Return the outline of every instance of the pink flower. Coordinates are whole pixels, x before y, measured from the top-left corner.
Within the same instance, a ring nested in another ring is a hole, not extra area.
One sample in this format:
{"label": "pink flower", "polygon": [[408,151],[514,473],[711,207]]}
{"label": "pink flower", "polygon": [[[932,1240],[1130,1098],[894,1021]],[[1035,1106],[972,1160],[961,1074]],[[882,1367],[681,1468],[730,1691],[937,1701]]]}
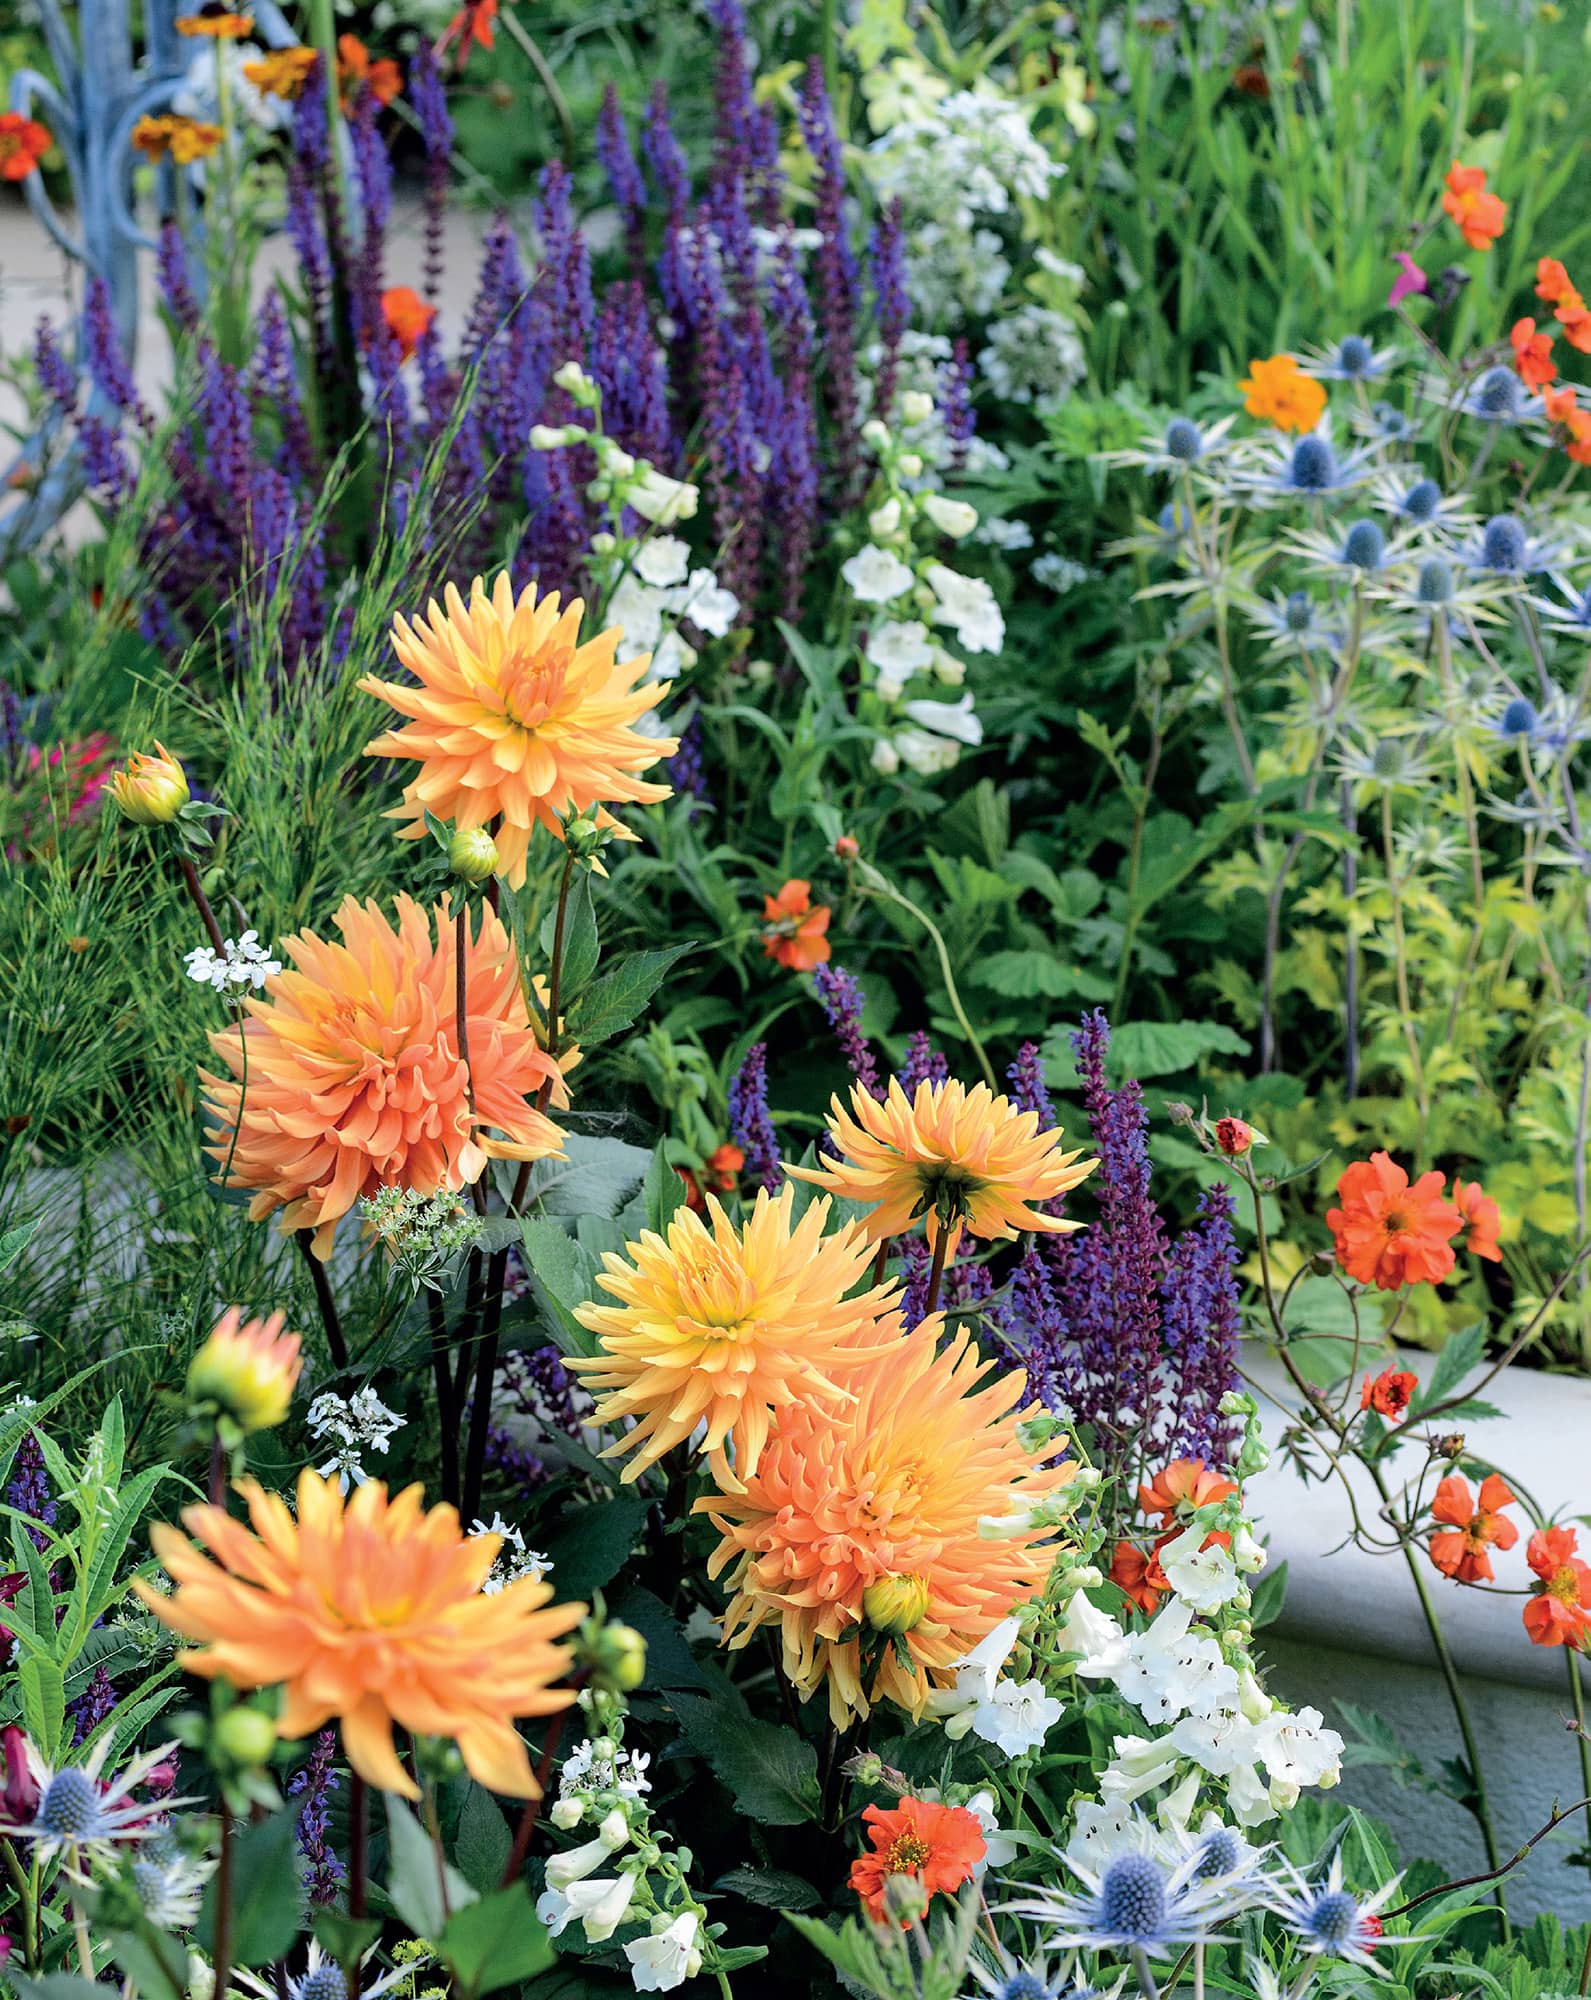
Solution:
{"label": "pink flower", "polygon": [[1387,302],[1389,307],[1396,307],[1406,296],[1427,293],[1429,282],[1427,276],[1408,252],[1396,252],[1393,259],[1401,267],[1400,274],[1393,283]]}

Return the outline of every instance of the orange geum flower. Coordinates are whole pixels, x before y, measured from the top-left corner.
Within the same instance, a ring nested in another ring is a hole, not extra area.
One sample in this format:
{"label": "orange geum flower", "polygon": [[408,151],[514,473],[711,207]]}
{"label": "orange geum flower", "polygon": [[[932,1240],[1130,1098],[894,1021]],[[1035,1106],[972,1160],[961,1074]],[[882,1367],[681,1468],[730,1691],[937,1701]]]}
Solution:
{"label": "orange geum flower", "polygon": [[1555,302],[1573,293],[1574,289],[1562,261],[1544,256],[1538,260],[1535,290],[1538,297],[1549,302]]}
{"label": "orange geum flower", "polygon": [[1455,1175],[1452,1198],[1465,1227],[1463,1246],[1473,1254],[1489,1261],[1501,1262],[1499,1243],[1500,1211],[1497,1201],[1486,1196],[1478,1182],[1465,1182]]}
{"label": "orange geum flower", "polygon": [[1564,1527],[1554,1527],[1534,1532],[1527,1546],[1526,1561],[1538,1579],[1523,1612],[1523,1622],[1533,1643],[1544,1646],[1571,1645],[1583,1651],[1591,1634],[1591,1568],[1577,1554],[1577,1530]]}
{"label": "orange geum flower", "polygon": [[1460,231],[1469,247],[1476,250],[1488,250],[1502,233],[1506,223],[1507,209],[1500,197],[1486,190],[1486,175],[1482,168],[1463,166],[1455,159],[1446,177],[1446,189],[1440,202],[1444,210]]}
{"label": "orange geum flower", "polygon": [[796,1220],[793,1187],[786,1186],[775,1199],[763,1190],[738,1230],[715,1197],[705,1196],[706,1221],[689,1206],[672,1217],[666,1239],[648,1230],[621,1255],[605,1252],[600,1284],[619,1304],[587,1304],[575,1316],[599,1338],[600,1352],[567,1362],[598,1400],[594,1419],[603,1424],[638,1418],[603,1454],[609,1458],[636,1452],[622,1475],[628,1483],[705,1424],[700,1447],[720,1488],[739,1493],[756,1468],[777,1410],[798,1397],[818,1405],[848,1400],[845,1376],[859,1361],[895,1347],[896,1331],[891,1285],[855,1293],[873,1262],[871,1243],[857,1223],[826,1236],[831,1203],[819,1199]]}
{"label": "orange geum flower", "polygon": [[1161,1598],[1171,1587],[1159,1561],[1159,1544],[1148,1553],[1129,1540],[1116,1543],[1108,1576],[1135,1606],[1147,1615],[1153,1615]]}
{"label": "orange geum flower", "polygon": [[178,33],[186,37],[233,40],[242,39],[252,33],[255,25],[252,15],[230,11],[222,5],[206,5],[196,14],[178,16],[174,24]]}
{"label": "orange geum flower", "polygon": [[1451,1473],[1439,1483],[1431,1506],[1432,1519],[1445,1524],[1450,1531],[1431,1536],[1430,1548],[1431,1560],[1442,1573],[1465,1584],[1492,1578],[1494,1574],[1487,1551],[1492,1545],[1506,1552],[1518,1542],[1518,1527],[1500,1511],[1516,1499],[1499,1475],[1488,1475],[1481,1483],[1477,1501],[1463,1476]]}
{"label": "orange geum flower", "polygon": [[243,76],[264,96],[294,101],[301,95],[315,67],[318,57],[315,49],[305,46],[273,50],[259,60],[243,64]]}
{"label": "orange geum flower", "polygon": [[670,787],[634,775],[677,750],[677,739],[643,735],[632,725],[656,703],[657,687],[645,680],[649,654],[618,661],[618,627],[580,644],[583,603],[527,589],[516,598],[506,571],[490,590],[477,578],[468,603],[450,583],[443,608],[432,601],[427,619],[394,621],[393,648],[420,685],[407,686],[365,677],[359,686],[413,720],[368,743],[365,753],[412,760],[422,767],[391,816],[407,821],[402,838],[427,839],[426,811],[462,827],[493,825],[503,875],[514,889],[524,886],[530,832],[538,824],[561,839],[561,817],[595,808],[597,825],[634,839],[604,808],[609,803],[651,803],[670,796]]}
{"label": "orange geum flower", "polygon": [[436,307],[424,301],[414,288],[407,286],[387,288],[379,295],[384,324],[396,341],[403,359],[410,358],[436,317]]}
{"label": "orange geum flower", "polygon": [[390,1499],[382,1482],[360,1484],[346,1501],[337,1481],[305,1468],[296,1482],[297,1519],[283,1498],[246,1479],[241,1484],[249,1526],[212,1504],[189,1507],[182,1516],[194,1542],[168,1524],[151,1528],[151,1549],[176,1586],[169,1597],[141,1578],[133,1586],[156,1617],[199,1647],[180,1656],[187,1670],[246,1689],[280,1687],[283,1699],[276,1730],[282,1740],[298,1739],[335,1718],[353,1771],[382,1790],[417,1799],[418,1788],[394,1752],[392,1728],[455,1740],[467,1770],[482,1785],[511,1797],[534,1797],[540,1792],[513,1718],[550,1716],[573,1702],[573,1691],[554,1686],[570,1666],[571,1650],[558,1643],[586,1614],[583,1604],[552,1605],[552,1584],[527,1575],[488,1595],[482,1589],[502,1545],[497,1534],[463,1535],[453,1506],[426,1509],[418,1484]]}
{"label": "orange geum flower", "polygon": [[0,112],[0,180],[17,183],[34,171],[53,144],[52,134],[44,125],[16,111]]}
{"label": "orange geum flower", "polygon": [[1387,1368],[1374,1377],[1367,1374],[1363,1381],[1360,1407],[1362,1411],[1372,1410],[1389,1422],[1397,1422],[1407,1410],[1418,1387],[1418,1378],[1410,1371]]}
{"label": "orange geum flower", "polygon": [[971,1877],[986,1854],[986,1841],[978,1818],[969,1809],[905,1796],[891,1809],[868,1805],[862,1815],[871,1849],[853,1862],[848,1881],[874,1923],[886,1923],[885,1888],[892,1875],[917,1878],[928,1901],[938,1894],[952,1896]]}
{"label": "orange geum flower", "polygon": [[283,1231],[313,1230],[315,1255],[329,1257],[337,1222],[363,1197],[391,1185],[427,1195],[475,1183],[491,1156],[532,1161],[561,1151],[561,1134],[535,1102],[545,1085],[554,1106],[569,1104],[562,1067],[541,1046],[528,1018],[514,952],[500,919],[487,909],[466,949],[467,1074],[457,1046],[455,926],[445,897],[433,915],[407,897],[398,897],[395,927],[374,904],[349,896],[334,917],[341,944],[304,931],[280,947],[292,966],[270,980],[265,996],[244,1002],[249,1019],[210,1038],[229,1076],[200,1072],[211,1117],[219,1129],[209,1149],[230,1186],[255,1190],[249,1213],[257,1221],[280,1208]]}
{"label": "orange geum flower", "polygon": [[764,954],[789,969],[807,973],[829,960],[832,950],[826,935],[832,914],[828,906],[811,904],[810,882],[797,878],[786,881],[776,896],[764,896]]}
{"label": "orange geum flower", "polygon": [[337,38],[339,88],[344,99],[356,94],[361,86],[369,90],[376,102],[383,106],[389,105],[402,89],[402,72],[397,62],[389,58],[372,59],[367,48],[359,38],[349,32]]}
{"label": "orange geum flower", "polygon": [[499,0],[465,0],[465,5],[451,19],[436,44],[435,53],[440,62],[454,41],[458,42],[457,66],[464,68],[474,47],[479,46],[489,51],[493,48]]}
{"label": "orange geum flower", "polygon": [[1368,1162],[1355,1162],[1346,1168],[1337,1187],[1340,1206],[1327,1211],[1326,1221],[1334,1236],[1336,1256],[1350,1277],[1383,1290],[1396,1290],[1409,1283],[1437,1282],[1451,1273],[1456,1259],[1449,1239],[1464,1225],[1458,1210],[1442,1196],[1444,1177],[1433,1169],[1411,1186],[1406,1173],[1383,1151],[1376,1151]]}
{"label": "orange geum flower", "polygon": [[1145,1514],[1159,1514],[1164,1526],[1175,1521],[1179,1505],[1184,1505],[1191,1511],[1227,1498],[1239,1492],[1237,1485],[1206,1465],[1201,1458],[1180,1458],[1170,1462],[1153,1476],[1152,1481],[1139,1486],[1139,1506]]}
{"label": "orange geum flower", "polygon": [[909,1099],[898,1079],[892,1079],[885,1099],[876,1099],[860,1084],[853,1085],[851,1114],[833,1097],[827,1126],[841,1157],[814,1168],[790,1166],[787,1172],[872,1208],[863,1225],[875,1241],[902,1233],[922,1216],[930,1246],[946,1231],[952,1252],[964,1227],[977,1238],[1009,1239],[1024,1231],[1066,1232],[1079,1227],[1038,1207],[1081,1183],[1099,1163],[1062,1150],[1060,1128],[1040,1129],[1038,1117],[980,1083],[969,1089],[957,1080],[923,1080]]}
{"label": "orange geum flower", "polygon": [[[785,1673],[805,1699],[826,1683],[830,1717],[841,1728],[885,1698],[920,1716],[934,1688],[954,1685],[956,1666],[1023,1601],[1040,1589],[1057,1555],[1046,1506],[1076,1475],[1076,1461],[1046,1462],[1058,1447],[1025,1440],[1020,1412],[1026,1381],[1020,1369],[993,1376],[966,1329],[941,1344],[943,1320],[932,1314],[846,1375],[847,1399],[837,1404],[800,1397],[781,1406],[746,1491],[697,1500],[723,1538],[707,1564],[714,1578],[726,1571],[734,1595],[724,1615],[725,1642],[743,1648],[764,1625],[778,1627]],[[924,1615],[892,1644],[863,1656],[867,1591],[880,1580],[919,1578],[928,1592]]]}
{"label": "orange geum flower", "polygon": [[1576,463],[1591,463],[1591,413],[1580,407],[1575,389],[1567,384],[1556,390],[1548,388],[1543,395],[1544,410],[1549,422],[1563,427],[1566,433],[1565,448],[1567,458]]}
{"label": "orange geum flower", "polygon": [[1537,323],[1532,317],[1523,317],[1514,323],[1510,333],[1516,368],[1523,382],[1531,389],[1542,389],[1556,378],[1557,370],[1551,354],[1552,338],[1550,333],[1537,331]]}
{"label": "orange geum flower", "polygon": [[237,1307],[228,1308],[190,1360],[186,1382],[189,1405],[210,1406],[241,1437],[278,1425],[287,1417],[302,1367],[300,1335],[283,1333],[284,1315],[278,1312],[263,1321],[254,1318],[244,1322]]}
{"label": "orange geum flower", "polygon": [[1283,353],[1251,362],[1248,376],[1238,384],[1245,396],[1245,407],[1249,415],[1268,421],[1283,431],[1312,432],[1326,408],[1327,393],[1319,381],[1303,373],[1294,355]]}
{"label": "orange geum flower", "polygon": [[1571,288],[1560,297],[1556,309],[1555,316],[1563,330],[1567,342],[1579,352],[1591,354],[1591,312],[1579,292]]}

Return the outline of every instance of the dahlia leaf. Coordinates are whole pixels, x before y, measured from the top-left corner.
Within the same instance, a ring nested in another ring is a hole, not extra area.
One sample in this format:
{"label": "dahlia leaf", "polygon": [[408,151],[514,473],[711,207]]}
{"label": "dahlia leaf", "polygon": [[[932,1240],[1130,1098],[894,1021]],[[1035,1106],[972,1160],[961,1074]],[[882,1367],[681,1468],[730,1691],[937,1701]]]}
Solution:
{"label": "dahlia leaf", "polygon": [[[295,1834],[301,1808],[292,1802],[272,1816],[243,1829],[237,1838],[232,1875],[232,1953],[235,1964],[250,1967],[269,1963],[288,1951],[299,1935],[300,1886]],[[197,1941],[208,1954],[214,1951],[220,1876],[211,1876],[196,1928]]]}
{"label": "dahlia leaf", "polygon": [[744,1817],[770,1825],[794,1825],[817,1818],[821,1808],[815,1747],[791,1728],[727,1710],[722,1704],[673,1694],[668,1703],[693,1749],[708,1763]]}
{"label": "dahlia leaf", "polygon": [[632,1026],[676,962],[695,947],[689,943],[658,950],[629,953],[601,977],[592,982],[567,1012],[567,1033],[585,1048],[605,1040]]}

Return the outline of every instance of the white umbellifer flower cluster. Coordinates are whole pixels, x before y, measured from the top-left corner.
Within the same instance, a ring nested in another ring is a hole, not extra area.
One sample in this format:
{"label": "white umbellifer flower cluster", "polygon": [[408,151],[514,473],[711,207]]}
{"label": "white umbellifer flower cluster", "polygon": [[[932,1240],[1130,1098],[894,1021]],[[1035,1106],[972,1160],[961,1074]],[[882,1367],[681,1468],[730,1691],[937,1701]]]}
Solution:
{"label": "white umbellifer flower cluster", "polygon": [[553,1825],[567,1832],[584,1824],[595,1828],[594,1838],[549,1858],[537,1913],[555,1938],[577,1923],[588,1943],[604,1943],[623,1924],[648,1923],[647,1932],[623,1945],[636,1992],[670,1992],[702,1970],[704,1908],[694,1900],[684,1878],[688,1855],[667,1852],[667,1835],[654,1827],[643,1795],[650,1791],[644,1755],[627,1752],[621,1743],[622,1705],[584,1689],[579,1699],[593,1719],[606,1712],[609,1733],[584,1740],[563,1764],[557,1797],[548,1814]]}
{"label": "white umbellifer flower cluster", "polygon": [[1002,1676],[1001,1670],[1017,1645],[1021,1622],[1011,1617],[995,1627],[955,1668],[954,1688],[929,1695],[929,1711],[945,1719],[945,1734],[954,1740],[970,1732],[997,1747],[1006,1757],[1017,1757],[1039,1748],[1064,1711],[1062,1702],[1048,1694],[1038,1678],[1022,1682]]}
{"label": "white umbellifer flower cluster", "polygon": [[1059,595],[1064,595],[1089,579],[1092,573],[1087,567],[1057,552],[1051,551],[1038,556],[1032,564],[1030,573],[1035,580]]}
{"label": "white umbellifer flower cluster", "polygon": [[453,1193],[444,1189],[431,1196],[395,1186],[382,1186],[374,1196],[360,1197],[359,1206],[366,1232],[378,1238],[394,1264],[403,1272],[417,1293],[421,1288],[441,1289],[449,1268],[481,1235],[482,1221]]}
{"label": "white umbellifer flower cluster", "polygon": [[867,173],[885,202],[899,197],[909,218],[934,216],[969,227],[974,215],[1005,215],[1021,200],[1041,201],[1065,169],[1032,134],[1030,108],[989,82],[982,81],[972,89],[949,93],[918,117],[904,119],[871,146],[866,159]]}
{"label": "white umbellifer flower cluster", "polygon": [[211,946],[199,947],[183,956],[188,976],[196,983],[209,985],[217,992],[238,991],[250,987],[257,991],[271,978],[282,972],[282,965],[258,944],[258,933],[251,929],[236,940],[224,939],[222,952],[218,955]]}
{"label": "white umbellifer flower cluster", "polygon": [[484,1595],[498,1595],[511,1584],[527,1579],[541,1582],[552,1570],[550,1557],[528,1547],[523,1532],[508,1522],[498,1512],[490,1523],[477,1519],[471,1531],[475,1535],[493,1535],[499,1537],[503,1545],[481,1588]]}
{"label": "white umbellifer flower cluster", "polygon": [[1053,307],[1026,303],[1003,314],[989,325],[987,342],[978,355],[979,368],[996,395],[1007,401],[1033,406],[1041,415],[1061,406],[1087,374],[1087,358],[1073,318]]}
{"label": "white umbellifer flower cluster", "polygon": [[308,1424],[312,1435],[320,1440],[333,1440],[339,1449],[318,1469],[322,1477],[336,1475],[343,1491],[368,1481],[361,1455],[365,1450],[386,1453],[391,1439],[407,1421],[384,1405],[368,1386],[347,1399],[331,1391],[321,1393],[309,1407]]}

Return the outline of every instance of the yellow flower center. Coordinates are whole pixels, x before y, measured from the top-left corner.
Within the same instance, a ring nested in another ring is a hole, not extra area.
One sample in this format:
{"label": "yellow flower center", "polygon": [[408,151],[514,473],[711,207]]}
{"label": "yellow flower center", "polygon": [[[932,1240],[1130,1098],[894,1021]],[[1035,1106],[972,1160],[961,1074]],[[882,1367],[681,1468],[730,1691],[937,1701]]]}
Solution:
{"label": "yellow flower center", "polygon": [[756,1287],[742,1265],[725,1254],[715,1241],[693,1245],[680,1255],[677,1272],[678,1297],[682,1310],[675,1321],[680,1330],[718,1338],[738,1338],[761,1324]]}
{"label": "yellow flower center", "polygon": [[1557,1570],[1546,1586],[1546,1594],[1570,1606],[1578,1606],[1580,1599],[1579,1579],[1573,1568],[1567,1565]]}
{"label": "yellow flower center", "polygon": [[499,681],[507,718],[525,731],[534,732],[548,720],[565,688],[564,662],[544,648],[530,654],[513,652],[506,657],[500,670]]}
{"label": "yellow flower center", "polygon": [[921,1837],[912,1832],[898,1837],[886,1852],[886,1868],[890,1874],[918,1872],[930,1857],[931,1849]]}

